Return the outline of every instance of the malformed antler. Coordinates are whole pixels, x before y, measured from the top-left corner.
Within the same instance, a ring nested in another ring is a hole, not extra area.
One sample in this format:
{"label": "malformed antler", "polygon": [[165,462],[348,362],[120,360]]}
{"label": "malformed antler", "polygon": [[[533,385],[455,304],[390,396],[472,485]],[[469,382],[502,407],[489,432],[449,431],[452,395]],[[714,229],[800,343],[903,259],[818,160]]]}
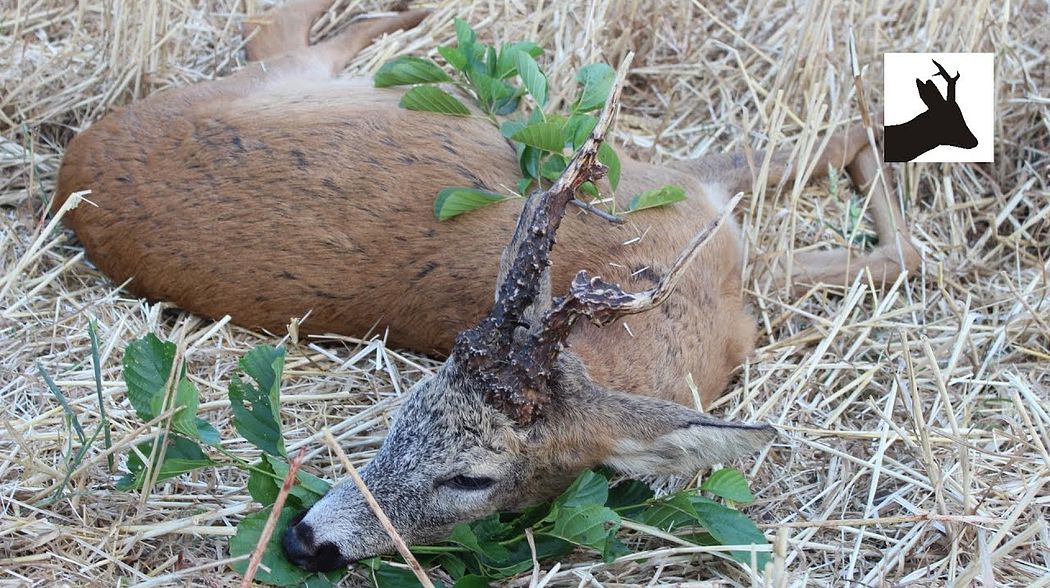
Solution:
{"label": "malformed antler", "polygon": [[494,305],[488,315],[474,328],[459,334],[450,357],[460,369],[460,376],[485,395],[485,399],[521,425],[531,424],[550,401],[552,370],[575,321],[583,315],[599,326],[608,324],[618,317],[648,311],[666,300],[690,263],[728,217],[739,197],[734,200],[719,217],[694,238],[661,281],[652,289],[634,294],[624,292],[620,287],[581,271],[575,278],[566,296],[552,300],[550,293],[550,257],[556,233],[567,206],[583,183],[600,179],[607,171],[596,157],[615,112],[631,55],[627,56],[618,71],[612,92],[589,138],[575,155],[557,181],[547,190],[533,192],[527,199],[510,242],[503,252]]}
{"label": "malformed antler", "polygon": [[944,78],[947,83],[947,94],[946,98],[947,102],[955,102],[955,92],[956,84],[962,74],[959,72],[953,77],[949,75],[945,69],[935,60],[931,60],[937,68],[938,72],[932,75],[938,75]]}

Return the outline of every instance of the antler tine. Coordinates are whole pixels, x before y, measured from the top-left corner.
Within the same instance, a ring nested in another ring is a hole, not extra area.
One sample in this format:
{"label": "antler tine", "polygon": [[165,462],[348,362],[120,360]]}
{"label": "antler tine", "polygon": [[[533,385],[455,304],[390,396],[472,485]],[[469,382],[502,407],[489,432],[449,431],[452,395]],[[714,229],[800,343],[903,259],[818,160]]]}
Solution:
{"label": "antler tine", "polygon": [[629,53],[618,69],[612,91],[589,137],[551,187],[544,191],[535,191],[528,198],[521,213],[513,236],[503,253],[493,308],[478,326],[460,334],[453,349],[453,356],[465,361],[470,373],[487,395],[522,424],[530,423],[549,399],[549,391],[543,381],[525,379],[536,385],[523,386],[522,366],[514,364],[515,332],[523,326],[533,329],[534,323],[550,306],[549,266],[556,233],[567,206],[583,183],[600,179],[608,171],[597,159],[598,151],[613,118],[633,53]]}
{"label": "antler tine", "polygon": [[566,296],[557,300],[551,310],[544,316],[541,329],[532,335],[530,343],[522,348],[517,364],[534,367],[534,372],[528,376],[539,379],[547,374],[541,368],[552,365],[576,320],[583,315],[599,327],[608,325],[619,317],[649,311],[664,302],[674,290],[687,269],[702,249],[730,216],[743,195],[738,193],[725,207],[719,216],[698,233],[694,237],[681,253],[665,276],[653,288],[637,293],[626,293],[618,285],[607,282],[597,276],[591,277],[585,270],[577,273]]}
{"label": "antler tine", "polygon": [[943,66],[936,61],[931,59],[931,60],[937,68],[938,72],[934,74],[942,77],[946,80],[947,86],[947,102],[955,102],[955,87],[957,82],[961,76],[961,72],[959,72],[953,77],[949,75]]}

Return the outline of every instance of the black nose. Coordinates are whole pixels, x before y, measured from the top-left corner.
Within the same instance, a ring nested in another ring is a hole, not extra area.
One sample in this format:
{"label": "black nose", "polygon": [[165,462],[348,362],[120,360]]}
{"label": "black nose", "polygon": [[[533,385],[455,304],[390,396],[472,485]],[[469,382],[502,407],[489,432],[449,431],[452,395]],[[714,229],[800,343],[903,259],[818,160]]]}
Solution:
{"label": "black nose", "polygon": [[326,572],[345,567],[349,562],[343,557],[336,546],[330,542],[316,543],[313,529],[302,521],[308,511],[304,510],[294,517],[290,523],[282,538],[282,546],[286,556],[292,563],[307,570]]}

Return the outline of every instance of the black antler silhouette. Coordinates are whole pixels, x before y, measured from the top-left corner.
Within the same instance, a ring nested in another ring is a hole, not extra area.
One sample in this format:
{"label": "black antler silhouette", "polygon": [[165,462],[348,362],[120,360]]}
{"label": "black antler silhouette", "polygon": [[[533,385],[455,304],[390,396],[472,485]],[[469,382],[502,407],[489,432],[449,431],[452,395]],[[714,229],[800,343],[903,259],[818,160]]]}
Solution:
{"label": "black antler silhouette", "polygon": [[945,69],[935,60],[931,60],[937,68],[938,72],[932,75],[938,75],[944,78],[947,83],[947,94],[946,98],[948,102],[955,102],[955,90],[956,84],[962,74],[958,72],[954,77],[949,75]]}

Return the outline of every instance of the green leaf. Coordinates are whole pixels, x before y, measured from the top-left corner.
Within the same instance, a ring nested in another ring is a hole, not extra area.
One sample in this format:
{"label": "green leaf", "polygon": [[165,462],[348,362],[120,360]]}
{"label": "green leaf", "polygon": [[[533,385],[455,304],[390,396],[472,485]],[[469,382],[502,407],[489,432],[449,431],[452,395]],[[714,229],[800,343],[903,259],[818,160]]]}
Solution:
{"label": "green leaf", "polygon": [[236,373],[231,379],[228,391],[235,429],[248,441],[266,453],[282,456],[286,454],[281,431],[279,412],[279,388],[284,359],[284,349],[267,346],[259,346],[248,352],[238,363],[241,370],[258,385],[243,381]]}
{"label": "green leaf", "polygon": [[410,89],[403,95],[399,103],[401,107],[409,110],[439,113],[457,116],[470,116],[470,111],[461,101],[442,89],[432,86],[418,86]]}
{"label": "green leaf", "polygon": [[379,88],[403,85],[449,82],[451,79],[440,66],[428,59],[411,56],[403,56],[394,59],[383,65],[376,73],[373,79],[375,87]]}
{"label": "green leaf", "polygon": [[175,403],[176,411],[171,420],[171,428],[176,431],[192,438],[199,438],[196,413],[199,406],[198,390],[186,376],[184,364],[181,369],[175,393]]}
{"label": "green leaf", "polygon": [[615,70],[605,63],[597,63],[585,66],[577,72],[576,79],[582,86],[581,94],[573,107],[573,113],[584,113],[599,109],[603,107],[611,91],[616,75]]}
{"label": "green leaf", "polygon": [[515,133],[511,138],[526,145],[549,152],[560,154],[564,148],[565,144],[565,140],[560,125],[549,122],[539,122],[531,124]]}
{"label": "green leaf", "polygon": [[620,517],[612,510],[606,507],[593,504],[587,504],[580,506],[564,506],[558,509],[558,515],[551,529],[544,531],[544,534],[559,538],[578,545],[591,548],[605,555],[609,550],[609,543],[611,539],[615,539],[615,534],[621,523]]}
{"label": "green leaf", "polygon": [[452,588],[489,588],[491,584],[490,584],[489,580],[481,576],[473,575],[467,575],[461,577],[453,584]]}
{"label": "green leaf", "polygon": [[461,523],[454,527],[448,539],[451,542],[462,546],[479,555],[495,561],[501,561],[507,558],[509,554],[506,548],[496,541],[480,541],[471,527],[467,524]]}
{"label": "green leaf", "polygon": [[535,59],[542,55],[544,52],[543,48],[532,42],[524,41],[526,42],[505,43],[501,48],[498,59],[496,76],[501,79],[507,78],[517,73],[516,53],[523,51]]}
{"label": "green leaf", "polygon": [[500,131],[503,136],[508,139],[512,138],[514,134],[527,126],[526,122],[519,120],[506,120],[501,123],[500,127]]}
{"label": "green leaf", "polygon": [[[275,529],[267,545],[255,578],[259,582],[276,586],[297,586],[305,584],[318,587],[330,585],[338,581],[346,574],[346,570],[339,570],[325,574],[310,572],[293,564],[286,559],[280,544],[283,535],[290,521],[297,513],[298,509],[286,507],[281,510]],[[236,533],[229,541],[229,551],[231,558],[251,554],[259,543],[265,524],[272,509],[268,507],[246,517],[238,524]],[[246,558],[231,564],[231,568],[241,574],[245,573],[249,560]]]}
{"label": "green leaf", "polygon": [[[201,449],[198,444],[191,440],[174,434],[169,434],[165,440],[166,446],[163,450],[163,460],[161,464],[153,466],[156,481],[165,480],[204,467],[215,464]],[[126,491],[141,488],[145,481],[146,470],[145,463],[140,455],[149,458],[155,444],[151,441],[142,443],[137,446],[137,452],[133,451],[129,453],[127,465],[129,473],[120,479],[116,486],[118,490]],[[160,448],[156,456],[160,456]]]}
{"label": "green leaf", "polygon": [[543,152],[538,148],[522,145],[522,148],[519,154],[519,165],[523,175],[529,179],[539,179],[540,162]]}
{"label": "green leaf", "polygon": [[616,190],[619,184],[621,172],[621,165],[620,160],[616,152],[607,142],[603,142],[599,147],[598,156],[598,160],[608,168],[608,173],[607,178],[613,191]]}
{"label": "green leaf", "polygon": [[586,470],[580,474],[569,488],[555,501],[554,505],[568,507],[594,505],[599,506],[604,506],[609,496],[608,479],[600,474],[590,470]]}
{"label": "green leaf", "polygon": [[216,428],[203,419],[197,418],[195,422],[196,422],[197,433],[196,438],[207,445],[218,445],[220,440],[219,433]]}
{"label": "green leaf", "polygon": [[665,531],[671,531],[680,526],[698,523],[698,517],[692,502],[690,492],[684,491],[653,501],[643,509],[633,512],[629,518],[635,521],[658,528]]}
{"label": "green leaf", "polygon": [[630,200],[628,212],[634,212],[640,210],[661,206],[681,201],[686,199],[684,190],[680,187],[675,185],[666,185],[656,189],[649,190],[635,196]]}
{"label": "green leaf", "polygon": [[731,468],[724,468],[713,473],[702,483],[701,490],[706,491],[728,500],[747,505],[755,500],[749,489],[748,483],[741,471]]}
{"label": "green leaf", "polygon": [[596,125],[597,119],[595,116],[587,114],[574,114],[567,119],[563,132],[571,142],[574,151],[578,150],[588,138],[593,129]]}
{"label": "green leaf", "polygon": [[493,113],[502,108],[506,108],[511,105],[516,108],[520,89],[511,86],[483,72],[470,72],[468,78],[478,98],[479,107],[485,112]]}
{"label": "green leaf", "polygon": [[451,65],[457,70],[462,72],[466,71],[467,65],[467,58],[463,51],[457,47],[442,46],[437,48],[438,53]]}
{"label": "green leaf", "polygon": [[646,503],[646,502],[654,497],[654,491],[646,484],[637,480],[626,480],[609,489],[609,497],[605,504],[609,507],[617,510],[620,515],[625,513],[619,509],[631,508],[635,508]]}
{"label": "green leaf", "polygon": [[565,157],[557,154],[550,154],[543,163],[541,167],[540,173],[543,178],[554,181],[560,176],[567,166],[567,161]]}
{"label": "green leaf", "polygon": [[281,482],[277,477],[267,459],[263,459],[261,463],[254,467],[250,472],[247,488],[252,499],[261,504],[265,507],[270,506],[274,503],[279,493]]}
{"label": "green leaf", "polygon": [[508,196],[471,188],[445,188],[439,192],[434,205],[435,216],[443,221],[467,212],[510,199]]}
{"label": "green leaf", "polygon": [[[724,545],[769,545],[762,533],[753,522],[740,512],[703,497],[693,496],[692,502],[699,521],[715,540]],[[749,564],[751,560],[751,551],[729,551],[731,557],[742,563]],[[767,552],[761,552],[757,554],[758,571],[762,570],[771,558],[771,554]]]}
{"label": "green leaf", "polygon": [[525,51],[517,51],[514,55],[515,62],[518,73],[525,87],[536,102],[540,108],[546,106],[547,100],[547,80],[545,75],[541,71],[534,58]]}
{"label": "green leaf", "polygon": [[125,351],[123,362],[123,375],[128,391],[128,398],[140,419],[147,422],[157,417],[162,411],[166,387],[172,371],[176,350],[176,344],[162,341],[155,335],[151,333],[130,342]]}
{"label": "green leaf", "polygon": [[475,44],[477,38],[475,32],[467,22],[459,18],[455,18],[454,23],[457,39],[457,44],[461,47]]}

